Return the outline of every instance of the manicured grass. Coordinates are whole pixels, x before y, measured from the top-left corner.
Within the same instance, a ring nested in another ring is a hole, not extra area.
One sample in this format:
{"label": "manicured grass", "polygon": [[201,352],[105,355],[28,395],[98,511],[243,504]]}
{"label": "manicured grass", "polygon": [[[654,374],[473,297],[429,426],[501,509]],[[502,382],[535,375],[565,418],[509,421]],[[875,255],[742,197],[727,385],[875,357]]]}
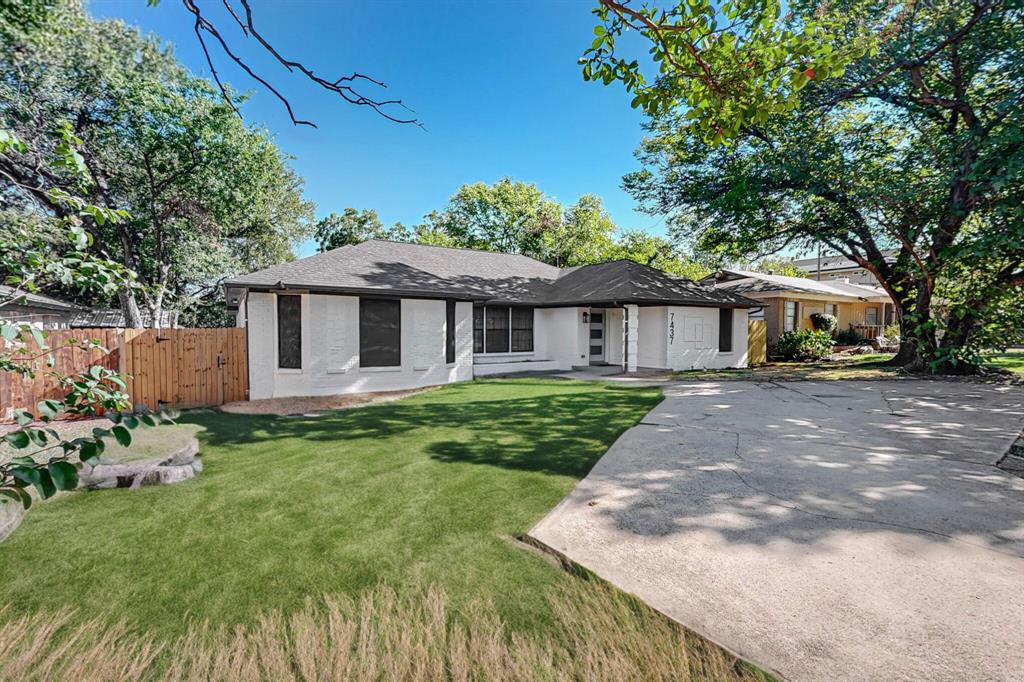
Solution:
{"label": "manicured grass", "polygon": [[992,365],[1020,374],[1024,374],[1024,349],[1009,349],[1005,352],[993,355],[989,359]]}
{"label": "manicured grass", "polygon": [[322,596],[359,597],[385,587],[408,599],[433,587],[442,590],[454,612],[480,602],[490,603],[511,634],[549,639],[561,636],[551,597],[595,588],[512,541],[539,520],[585,475],[614,439],[660,401],[660,390],[541,379],[460,384],[394,402],[304,419],[189,412],[182,419],[199,426],[205,470],[197,479],[167,487],[75,493],[32,509],[22,526],[1,548],[0,576],[8,618],[72,607],[75,620],[125,621],[131,629],[159,642],[182,636],[197,625],[252,626],[270,611],[297,613]]}

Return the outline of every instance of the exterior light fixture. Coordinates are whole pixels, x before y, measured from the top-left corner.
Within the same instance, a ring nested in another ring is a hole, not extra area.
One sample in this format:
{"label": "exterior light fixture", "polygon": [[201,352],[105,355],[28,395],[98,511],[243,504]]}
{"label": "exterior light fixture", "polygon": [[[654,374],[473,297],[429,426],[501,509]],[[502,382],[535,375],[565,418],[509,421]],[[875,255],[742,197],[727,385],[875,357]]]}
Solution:
{"label": "exterior light fixture", "polygon": [[582,315],[582,320],[584,324],[588,324],[589,317],[588,312],[584,311]]}

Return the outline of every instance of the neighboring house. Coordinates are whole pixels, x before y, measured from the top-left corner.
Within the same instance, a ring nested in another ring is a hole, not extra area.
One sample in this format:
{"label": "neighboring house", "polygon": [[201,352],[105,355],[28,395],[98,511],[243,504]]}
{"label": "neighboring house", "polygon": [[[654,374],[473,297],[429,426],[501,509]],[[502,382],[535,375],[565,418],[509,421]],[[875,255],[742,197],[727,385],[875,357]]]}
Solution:
{"label": "neighboring house", "polygon": [[247,327],[250,398],[348,393],[400,389],[469,380],[476,376],[532,371],[566,370],[586,364],[618,365],[631,372],[641,367],[672,369],[743,367],[747,362],[747,310],[759,304],[745,297],[624,260],[563,269],[520,255],[371,240],[276,266],[225,282],[229,306],[237,310],[238,325]]}
{"label": "neighboring house", "polygon": [[891,299],[881,288],[851,283],[843,279],[823,280],[775,275],[741,270],[726,269],[702,281],[707,284],[713,283],[720,289],[760,301],[765,308],[751,316],[765,319],[769,345],[775,343],[783,332],[812,327],[809,315],[815,313],[828,313],[837,317],[839,330],[853,329],[864,338],[870,340],[880,336],[885,325],[893,320],[893,307]]}
{"label": "neighboring house", "polygon": [[[878,282],[874,275],[855,262],[842,255],[824,255],[820,258],[810,258],[791,261],[794,266],[808,273],[808,277],[824,281],[846,279],[850,283],[877,286]],[[897,250],[883,250],[882,255],[889,262],[895,261]]]}
{"label": "neighboring house", "polygon": [[20,293],[12,287],[5,285],[0,285],[0,301],[4,301],[13,296],[17,296],[14,300],[0,308],[0,320],[32,324],[44,329],[59,329],[68,328],[75,315],[85,309],[81,306],[37,293]]}
{"label": "neighboring house", "polygon": [[[119,309],[83,309],[71,318],[69,326],[75,328],[124,328],[126,320],[123,311]],[[159,317],[159,328],[178,328],[179,311],[171,310],[161,310]],[[153,328],[152,315],[148,309],[140,308],[140,316],[143,328]]]}

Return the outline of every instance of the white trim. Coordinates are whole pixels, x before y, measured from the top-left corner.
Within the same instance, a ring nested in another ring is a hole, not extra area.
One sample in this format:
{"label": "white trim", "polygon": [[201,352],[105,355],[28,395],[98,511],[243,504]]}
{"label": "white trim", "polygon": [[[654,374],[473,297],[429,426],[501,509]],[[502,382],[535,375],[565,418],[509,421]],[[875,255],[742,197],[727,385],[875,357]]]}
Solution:
{"label": "white trim", "polygon": [[402,372],[402,365],[398,365],[396,366],[368,367],[359,366],[358,370],[361,373],[396,372]]}

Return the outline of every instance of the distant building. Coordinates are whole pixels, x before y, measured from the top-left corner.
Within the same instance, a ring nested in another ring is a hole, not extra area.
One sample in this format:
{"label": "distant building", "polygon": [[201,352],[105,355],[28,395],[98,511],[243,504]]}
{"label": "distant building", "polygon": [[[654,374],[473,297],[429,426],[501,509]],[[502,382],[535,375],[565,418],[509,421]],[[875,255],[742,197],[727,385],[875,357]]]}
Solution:
{"label": "distant building", "polygon": [[0,321],[31,324],[44,329],[62,329],[70,327],[71,318],[87,308],[81,306],[37,293],[20,293],[12,287],[0,284],[0,301],[16,296],[14,300],[0,308]]}
{"label": "distant building", "polygon": [[[840,280],[846,277],[850,283],[877,286],[878,282],[874,275],[855,262],[842,255],[822,255],[820,259],[820,266],[818,257],[796,260],[792,262],[794,266],[807,273],[809,278],[824,280]],[[895,261],[897,250],[885,250],[882,253],[888,262]]]}

